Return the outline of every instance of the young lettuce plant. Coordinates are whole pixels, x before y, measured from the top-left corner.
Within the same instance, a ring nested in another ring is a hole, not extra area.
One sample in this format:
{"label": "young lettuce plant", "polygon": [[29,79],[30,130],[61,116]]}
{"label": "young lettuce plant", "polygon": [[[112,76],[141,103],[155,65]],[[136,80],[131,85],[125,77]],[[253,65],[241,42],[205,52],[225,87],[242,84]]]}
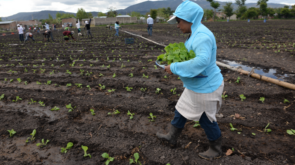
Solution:
{"label": "young lettuce plant", "polygon": [[113,112],[109,112],[108,115],[115,115],[120,114],[120,111],[116,110]]}
{"label": "young lettuce plant", "polygon": [[124,88],[129,92],[134,88],[130,87],[127,86],[127,87]]}
{"label": "young lettuce plant", "polygon": [[37,102],[38,101],[34,101],[31,97],[30,101],[31,100],[28,104],[32,104]]}
{"label": "young lettuce plant", "polygon": [[148,118],[151,119],[150,122],[154,122],[154,119],[157,117],[152,114],[154,113],[150,113]]}
{"label": "young lettuce plant", "polygon": [[77,108],[75,107],[73,108],[71,105],[71,104],[67,104],[69,105],[66,105],[66,108],[70,110],[67,112],[71,112],[75,109],[74,108]]}
{"label": "young lettuce plant", "polygon": [[177,94],[176,93],[177,88],[174,88],[170,90],[173,94]]}
{"label": "young lettuce plant", "polygon": [[130,160],[129,164],[131,164],[135,163],[135,164],[139,163],[142,164],[138,161],[139,159],[139,154],[138,153],[134,153],[134,159],[130,159],[129,162]]}
{"label": "young lettuce plant", "polygon": [[72,142],[68,142],[67,145],[67,147],[65,148],[61,148],[61,153],[67,153],[67,150],[71,149],[73,145],[73,143]]}
{"label": "young lettuce plant", "polygon": [[155,93],[158,94],[160,93],[161,89],[159,88],[157,88]]}
{"label": "young lettuce plant", "polygon": [[240,83],[240,77],[238,77],[236,81],[236,83]]}
{"label": "young lettuce plant", "polygon": [[45,104],[45,103],[41,101],[37,102],[41,105],[39,106],[43,106],[44,108]]}
{"label": "young lettuce plant", "polygon": [[55,106],[50,110],[53,111],[57,111],[61,109],[56,106]]}
{"label": "young lettuce plant", "polygon": [[107,153],[103,153],[101,156],[106,159],[107,159],[105,163],[105,165],[109,165],[110,162],[114,161],[114,158],[109,156],[109,154]]}
{"label": "young lettuce plant", "polygon": [[28,137],[26,141],[26,143],[28,143],[30,139],[31,142],[35,140],[36,130],[35,128],[31,134],[30,133],[31,137]]}
{"label": "young lettuce plant", "polygon": [[16,135],[16,131],[14,131],[14,129],[10,129],[12,130],[6,130],[10,133],[9,134],[11,138],[15,133]]}
{"label": "young lettuce plant", "polygon": [[85,86],[89,89],[87,90],[91,90],[91,89],[90,85]]}
{"label": "young lettuce plant", "polygon": [[43,147],[45,146],[49,143],[47,142],[51,142],[47,139],[45,143],[43,138],[41,141],[41,143],[37,143],[36,146],[40,147],[38,146]]}
{"label": "young lettuce plant", "polygon": [[95,116],[95,113],[93,109],[90,109],[91,114],[94,116]]}
{"label": "young lettuce plant", "polygon": [[136,113],[131,113],[128,109],[128,111],[127,115],[130,116],[131,121],[132,120],[135,114]]}
{"label": "young lettuce plant", "polygon": [[265,134],[266,133],[269,133],[273,130],[269,129],[266,129],[269,127],[270,123],[269,122],[265,128],[264,129]]}
{"label": "young lettuce plant", "polygon": [[0,97],[0,100],[3,100],[5,96],[3,93]]}
{"label": "young lettuce plant", "polygon": [[21,78],[17,78],[17,80],[20,84],[22,82]]}
{"label": "young lettuce plant", "polygon": [[106,88],[105,85],[103,85],[99,84],[100,88],[100,90],[104,90]]}
{"label": "young lettuce plant", "polygon": [[145,78],[147,78],[148,80],[149,76],[144,74],[143,75],[142,77]]}
{"label": "young lettuce plant", "polygon": [[231,122],[230,124],[230,128],[231,126],[230,130],[233,131],[237,131],[239,129],[234,128]]}
{"label": "young lettuce plant", "polygon": [[195,121],[195,124],[192,126],[195,128],[200,126],[199,121]]}
{"label": "young lettuce plant", "polygon": [[295,136],[295,130],[291,129],[286,131],[287,133],[288,134],[294,136]]}
{"label": "young lettuce plant", "polygon": [[239,95],[241,99],[241,101],[243,101],[247,98],[242,94],[240,95]]}
{"label": "young lettuce plant", "polygon": [[291,103],[286,99],[285,98],[283,102],[285,103],[283,104]]}
{"label": "young lettuce plant", "polygon": [[260,100],[263,104],[265,100],[265,98],[264,97],[260,97],[259,102]]}
{"label": "young lettuce plant", "polygon": [[16,96],[16,100],[11,100],[14,102],[18,102],[16,101],[21,100],[23,99],[18,96]]}
{"label": "young lettuce plant", "polygon": [[87,146],[83,146],[82,144],[81,148],[83,149],[84,153],[84,157],[88,157],[87,156],[91,158],[91,155],[89,154],[87,154],[88,147]]}
{"label": "young lettuce plant", "polygon": [[146,88],[140,88],[141,91],[144,92],[148,89]]}

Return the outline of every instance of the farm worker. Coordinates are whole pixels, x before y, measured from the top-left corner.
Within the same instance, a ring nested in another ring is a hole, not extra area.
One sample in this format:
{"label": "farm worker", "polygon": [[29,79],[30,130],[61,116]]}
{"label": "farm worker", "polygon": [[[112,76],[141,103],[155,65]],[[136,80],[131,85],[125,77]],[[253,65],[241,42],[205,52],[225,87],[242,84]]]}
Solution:
{"label": "farm worker", "polygon": [[27,32],[25,36],[26,36],[25,42],[30,38],[34,41],[35,41],[33,37],[33,34],[31,32]]}
{"label": "farm worker", "polygon": [[73,38],[74,31],[64,31],[63,33],[64,39],[67,43],[69,41],[69,37],[70,37],[74,40],[76,41],[74,37]]}
{"label": "farm worker", "polygon": [[23,37],[24,32],[22,26],[18,24],[17,27],[19,28],[17,28],[19,35],[19,37],[20,41],[24,41],[24,35]]}
{"label": "farm worker", "polygon": [[151,37],[152,35],[152,30],[154,22],[153,17],[152,19],[150,15],[148,15],[147,23],[147,27],[148,33]]}
{"label": "farm worker", "polygon": [[91,21],[91,17],[88,23],[88,21],[85,21],[85,27],[87,30],[87,36],[88,38],[90,34],[91,38],[93,38],[90,30]]}
{"label": "farm worker", "polygon": [[80,33],[80,31],[81,33],[79,18],[77,22],[76,20],[76,25],[78,33]]}
{"label": "farm worker", "polygon": [[45,30],[50,30],[49,25],[49,23],[48,25],[45,21]]}
{"label": "farm worker", "polygon": [[53,42],[54,40],[52,34],[53,33],[49,30],[46,30],[43,34],[45,38],[44,39],[45,41],[46,37],[48,38],[48,42],[49,42],[49,38],[50,36]]}
{"label": "farm worker", "polygon": [[[195,58],[188,61],[171,63],[172,64],[165,67],[165,71],[170,74],[174,74],[180,77],[184,85],[185,89],[182,94],[176,105],[174,120],[172,120],[170,130],[168,134],[157,133],[157,137],[164,141],[168,142],[172,146],[176,146],[178,137],[179,137],[184,127],[187,120],[199,121],[206,134],[209,141],[209,149],[203,153],[199,153],[200,158],[209,159],[220,158],[222,155],[221,144],[222,146],[222,138],[220,129],[217,123],[216,115],[221,107],[222,101],[222,94],[224,86],[223,77],[219,68],[216,64],[216,53],[217,47],[215,37],[211,31],[201,23],[204,12],[202,8],[195,3],[188,0],[186,0],[177,7],[173,17],[168,20],[168,23],[178,23],[177,27],[184,33],[190,33],[190,36],[184,44],[188,51],[193,50],[197,54]],[[199,75],[203,75],[208,77],[200,78],[193,78]]]}
{"label": "farm worker", "polygon": [[119,25],[119,21],[116,21],[115,25],[115,29],[116,31],[115,36],[118,36],[119,38],[119,30],[120,26]]}

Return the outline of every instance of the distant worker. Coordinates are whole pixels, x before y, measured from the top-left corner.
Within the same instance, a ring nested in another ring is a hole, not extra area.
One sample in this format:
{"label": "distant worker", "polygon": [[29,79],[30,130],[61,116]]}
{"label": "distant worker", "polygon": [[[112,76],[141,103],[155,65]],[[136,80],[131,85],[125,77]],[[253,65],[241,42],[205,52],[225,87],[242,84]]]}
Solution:
{"label": "distant worker", "polygon": [[77,32],[80,33],[81,32],[80,27],[80,23],[78,18],[78,21],[76,21]]}
{"label": "distant worker", "polygon": [[18,24],[17,27],[19,28],[17,28],[19,35],[19,37],[20,41],[24,41],[24,37],[23,34],[24,32],[22,26]]}
{"label": "distant worker", "polygon": [[26,36],[25,43],[29,38],[32,39],[34,41],[35,41],[33,37],[33,34],[31,32],[27,32],[25,36]]}
{"label": "distant worker", "polygon": [[50,36],[53,42],[54,40],[52,34],[53,33],[49,30],[46,30],[43,34],[45,38],[44,39],[45,41],[47,37],[48,38],[48,42],[49,42],[49,38]]}
{"label": "distant worker", "polygon": [[86,23],[85,27],[87,30],[87,36],[88,38],[90,34],[91,38],[93,38],[90,30],[91,21],[91,17],[88,23],[88,21],[85,21],[85,25]]}
{"label": "distant worker", "polygon": [[119,22],[118,20],[115,24],[115,29],[116,31],[115,36],[118,36],[119,38],[119,31],[120,25],[119,27]]}
{"label": "distant worker", "polygon": [[148,33],[151,37],[152,35],[152,30],[154,22],[153,17],[152,19],[150,15],[148,15],[147,23],[147,27]]}
{"label": "distant worker", "polygon": [[74,40],[76,41],[74,37],[73,38],[74,31],[64,31],[63,33],[64,39],[67,43],[69,41],[69,37],[70,37]]}
{"label": "distant worker", "polygon": [[45,23],[44,27],[45,25],[45,30],[50,30],[49,26],[50,25],[45,22]]}

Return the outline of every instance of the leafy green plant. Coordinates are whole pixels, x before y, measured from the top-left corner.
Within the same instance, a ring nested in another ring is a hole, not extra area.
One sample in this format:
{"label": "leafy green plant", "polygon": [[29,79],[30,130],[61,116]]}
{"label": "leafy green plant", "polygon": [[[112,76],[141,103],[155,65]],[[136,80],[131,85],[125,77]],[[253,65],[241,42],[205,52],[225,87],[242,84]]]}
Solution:
{"label": "leafy green plant", "polygon": [[238,129],[233,127],[232,123],[230,123],[230,128],[231,126],[230,130],[233,131],[237,131]]}
{"label": "leafy green plant", "polygon": [[104,90],[106,88],[105,85],[103,85],[99,84],[100,88],[100,90]]}
{"label": "leafy green plant", "polygon": [[73,143],[72,142],[68,142],[66,148],[61,148],[61,153],[67,153],[67,150],[71,149],[73,147]]}
{"label": "leafy green plant", "polygon": [[66,70],[66,74],[67,73],[71,75],[72,73],[68,70]]}
{"label": "leafy green plant", "polygon": [[7,130],[9,133],[10,138],[11,137],[15,134],[16,134],[16,130],[15,132],[14,129],[10,129],[12,130]]}
{"label": "leafy green plant", "polygon": [[31,97],[30,101],[31,100],[28,104],[32,104],[37,102],[38,101],[34,101]]}
{"label": "leafy green plant", "polygon": [[46,84],[49,85],[51,84],[51,80],[48,80]]}
{"label": "leafy green plant", "polygon": [[140,88],[141,91],[144,92],[148,89],[146,88]]}
{"label": "leafy green plant", "polygon": [[114,92],[115,92],[115,89],[109,89],[108,91],[109,93]]}
{"label": "leafy green plant", "polygon": [[156,116],[153,115],[153,113],[150,113],[148,118],[151,119],[150,122],[153,122],[156,117]]}
{"label": "leafy green plant", "polygon": [[158,69],[157,65],[154,65],[154,68],[157,69]]}
{"label": "leafy green plant", "polygon": [[129,162],[131,164],[135,163],[136,164],[139,162],[141,164],[138,160],[139,160],[139,154],[138,153],[134,153],[134,159],[130,159]]}
{"label": "leafy green plant", "polygon": [[0,97],[0,100],[3,100],[5,96],[3,93]]}
{"label": "leafy green plant", "polygon": [[79,88],[82,88],[82,84],[78,83],[74,84]]}
{"label": "leafy green plant", "polygon": [[254,133],[251,134],[254,136],[256,136],[256,134]]}
{"label": "leafy green plant", "polygon": [[30,141],[28,140],[33,141],[35,140],[36,130],[35,128],[31,134],[30,133],[31,137],[28,137],[26,141],[27,144],[28,142]]}
{"label": "leafy green plant", "polygon": [[144,74],[143,75],[142,77],[145,78],[147,78],[148,80],[149,76]]}
{"label": "leafy green plant", "polygon": [[129,86],[125,87],[125,89],[129,92],[134,88],[132,87],[127,87]]}
{"label": "leafy green plant", "polygon": [[241,99],[241,101],[243,101],[247,98],[242,94],[240,95],[239,95]]}
{"label": "leafy green plant", "polygon": [[93,109],[90,109],[90,110],[91,113],[94,117],[95,113]]}
{"label": "leafy green plant", "polygon": [[61,109],[56,106],[55,106],[50,110],[53,111],[57,111]]}
{"label": "leafy green plant", "polygon": [[286,131],[288,133],[286,134],[293,135],[295,136],[295,130],[291,129]]}
{"label": "leafy green plant", "polygon": [[222,99],[224,99],[225,100],[228,96],[229,95],[223,94],[222,95]]}
{"label": "leafy green plant", "polygon": [[16,99],[11,101],[16,102],[23,99],[18,96],[16,96]]}
{"label": "leafy green plant", "polygon": [[263,104],[265,100],[265,98],[264,97],[260,97],[259,102],[260,100]]}
{"label": "leafy green plant", "polygon": [[41,84],[38,80],[36,83],[38,85],[42,85],[42,82]]}
{"label": "leafy green plant", "polygon": [[71,85],[73,84],[69,83],[65,86],[68,87],[73,86]]}
{"label": "leafy green plant", "polygon": [[49,143],[47,142],[51,142],[48,140],[47,139],[45,143],[43,138],[41,141],[41,143],[37,143],[36,146],[40,147],[38,146],[43,147],[45,146]]}
{"label": "leafy green plant", "polygon": [[110,162],[114,161],[114,158],[109,156],[109,154],[107,153],[103,153],[101,156],[106,159],[107,159],[105,163],[105,165],[109,165]]}
{"label": "leafy green plant", "polygon": [[161,90],[160,88],[156,88],[156,89],[155,93],[159,94]]}
{"label": "leafy green plant", "polygon": [[128,109],[128,111],[127,115],[130,116],[130,119],[133,119],[133,117],[135,114],[136,113],[131,113]]}
{"label": "leafy green plant", "polygon": [[192,126],[195,128],[200,126],[199,121],[195,121],[195,124]]}
{"label": "leafy green plant", "polygon": [[37,102],[41,105],[39,106],[45,106],[44,102],[41,101]]}
{"label": "leafy green plant", "polygon": [[173,94],[177,94],[176,93],[177,88],[174,88],[170,90]]}
{"label": "leafy green plant", "polygon": [[91,89],[90,85],[85,86],[90,90],[91,90]]}
{"label": "leafy green plant", "polygon": [[128,75],[132,78],[133,77],[133,73],[131,73]]}
{"label": "leafy green plant", "polygon": [[108,115],[115,115],[120,114],[120,111],[118,110],[113,111],[115,112],[109,112]]}
{"label": "leafy green plant", "polygon": [[290,103],[290,102],[286,99],[285,98],[283,102],[285,103],[283,104]]}
{"label": "leafy green plant", "polygon": [[89,154],[87,154],[88,147],[87,146],[83,146],[82,144],[81,148],[83,149],[84,153],[84,157],[88,157],[87,156],[91,158],[91,155]]}
{"label": "leafy green plant", "polygon": [[21,79],[21,78],[17,78],[17,80],[20,84],[22,80]]}
{"label": "leafy green plant", "polygon": [[189,53],[187,50],[183,42],[178,43],[170,44],[169,45],[165,47],[165,49],[166,53],[164,54],[159,55],[157,58],[157,60],[165,62],[167,62],[168,65],[175,62],[180,62],[189,60],[195,58],[196,55],[195,54],[193,50],[192,49]]}
{"label": "leafy green plant", "polygon": [[13,82],[13,79],[10,79],[10,83]]}
{"label": "leafy green plant", "polygon": [[240,83],[240,77],[238,77],[236,81],[236,83]]}
{"label": "leafy green plant", "polygon": [[66,108],[70,110],[67,112],[71,112],[75,109],[74,108],[77,108],[75,107],[73,108],[71,105],[71,104],[67,104],[69,105],[66,105]]}
{"label": "leafy green plant", "polygon": [[269,129],[266,129],[269,127],[270,123],[269,122],[265,128],[264,129],[265,134],[266,133],[269,133],[273,130]]}
{"label": "leafy green plant", "polygon": [[99,77],[105,76],[101,73],[100,72]]}

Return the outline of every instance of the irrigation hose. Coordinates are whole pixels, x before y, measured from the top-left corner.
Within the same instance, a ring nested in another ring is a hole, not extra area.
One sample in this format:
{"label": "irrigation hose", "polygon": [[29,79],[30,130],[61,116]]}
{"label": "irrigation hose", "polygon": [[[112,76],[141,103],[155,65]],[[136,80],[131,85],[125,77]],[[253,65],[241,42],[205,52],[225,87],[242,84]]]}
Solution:
{"label": "irrigation hose", "polygon": [[[268,82],[284,87],[290,89],[295,90],[295,84],[293,84],[282,81],[265,76],[260,75],[256,73],[252,73],[248,71],[246,71],[242,69],[236,68],[231,66],[218,61],[216,61],[216,64],[219,66],[227,68],[233,71],[234,71],[247,75],[249,75],[254,78]],[[131,35],[136,36],[151,42],[158,45],[166,47],[166,45],[161,44],[147,38],[143,37],[143,36],[131,33],[132,32],[122,31],[124,32]]]}

